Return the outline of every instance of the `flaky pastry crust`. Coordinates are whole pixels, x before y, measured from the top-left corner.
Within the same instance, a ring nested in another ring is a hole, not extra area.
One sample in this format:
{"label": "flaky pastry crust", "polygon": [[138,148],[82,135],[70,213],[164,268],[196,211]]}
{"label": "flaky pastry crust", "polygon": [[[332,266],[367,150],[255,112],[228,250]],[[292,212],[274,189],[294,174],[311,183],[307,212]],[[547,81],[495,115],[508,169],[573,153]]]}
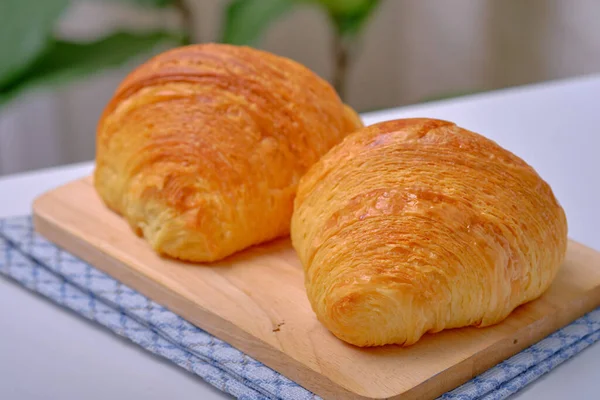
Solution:
{"label": "flaky pastry crust", "polygon": [[346,135],[363,125],[356,113],[342,102],[329,84],[305,67],[291,60],[257,49],[220,44],[202,44],[182,47],[158,55],[135,70],[121,83],[98,123],[95,180],[95,188],[107,206],[124,216],[136,233],[144,236],[156,251],[165,255],[191,261],[215,261],[248,247],[289,233],[289,227],[298,180],[310,166]]}
{"label": "flaky pastry crust", "polygon": [[538,297],[550,286],[564,258],[567,245],[567,223],[565,214],[547,183],[524,161],[487,138],[446,121],[422,118],[388,121],[361,129],[349,136],[317,162],[301,180],[296,199],[291,231],[293,244],[304,267],[307,295],[318,319],[338,338],[358,346],[393,344],[408,345],[415,343],[426,333],[467,326],[488,326],[504,320],[516,307]]}

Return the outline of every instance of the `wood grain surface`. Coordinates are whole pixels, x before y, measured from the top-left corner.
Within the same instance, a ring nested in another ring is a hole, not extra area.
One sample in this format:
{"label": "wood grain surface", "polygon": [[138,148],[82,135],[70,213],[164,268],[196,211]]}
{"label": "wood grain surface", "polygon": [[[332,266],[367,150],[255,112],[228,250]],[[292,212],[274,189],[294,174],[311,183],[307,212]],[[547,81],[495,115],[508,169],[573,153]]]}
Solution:
{"label": "wood grain surface", "polygon": [[317,321],[309,305],[304,288],[302,268],[288,239],[283,239],[239,253],[221,262],[208,265],[193,264],[162,258],[154,253],[143,239],[137,237],[119,216],[105,208],[93,188],[91,178],[83,178],[46,193],[34,202],[35,229],[50,240],[202,328],[326,399],[340,398],[359,399],[421,399],[434,398],[456,387],[600,305],[600,254],[576,242],[570,242],[567,258],[551,288],[539,299],[518,308],[503,323],[487,328],[461,328],[428,335],[411,347],[388,346],[362,349],[351,346],[334,337]]}

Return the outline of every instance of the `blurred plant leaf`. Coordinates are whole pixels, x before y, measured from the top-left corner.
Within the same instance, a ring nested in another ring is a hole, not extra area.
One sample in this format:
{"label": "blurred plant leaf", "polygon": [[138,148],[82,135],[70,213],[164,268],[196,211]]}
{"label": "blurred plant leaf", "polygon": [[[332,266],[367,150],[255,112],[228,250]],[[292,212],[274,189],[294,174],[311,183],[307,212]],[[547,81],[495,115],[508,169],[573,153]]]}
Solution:
{"label": "blurred plant leaf", "polygon": [[343,36],[352,36],[358,34],[369,18],[380,3],[380,0],[318,0],[325,4],[328,8],[329,13],[339,34]]}
{"label": "blurred plant leaf", "polygon": [[271,23],[284,13],[292,9],[295,2],[294,0],[232,0],[227,7],[224,24],[224,28],[222,42],[231,44],[242,45],[250,45],[255,44],[262,34]]}
{"label": "blurred plant leaf", "polygon": [[350,14],[354,13],[358,10],[363,9],[372,0],[308,0],[309,2],[318,3],[326,8],[330,13],[337,14]]}
{"label": "blurred plant leaf", "polygon": [[16,80],[0,87],[0,104],[9,100],[18,94],[33,87],[59,84],[77,78],[95,73],[107,68],[119,66],[133,57],[149,52],[162,42],[177,44],[181,43],[181,37],[168,32],[155,32],[146,34],[116,33],[97,41],[89,43],[74,43],[62,41],[53,41],[46,52],[38,59]]}
{"label": "blurred plant leaf", "polygon": [[69,4],[71,0],[0,0],[0,15],[3,21],[0,25],[0,86],[4,85],[18,75],[46,49],[50,42],[51,32],[56,21]]}
{"label": "blurred plant leaf", "polygon": [[348,36],[357,34],[380,3],[380,0],[232,0],[227,7],[222,41],[226,43],[251,45],[256,43],[260,36],[268,27],[271,23],[294,6],[298,4],[314,4],[324,8],[331,18],[339,35]]}

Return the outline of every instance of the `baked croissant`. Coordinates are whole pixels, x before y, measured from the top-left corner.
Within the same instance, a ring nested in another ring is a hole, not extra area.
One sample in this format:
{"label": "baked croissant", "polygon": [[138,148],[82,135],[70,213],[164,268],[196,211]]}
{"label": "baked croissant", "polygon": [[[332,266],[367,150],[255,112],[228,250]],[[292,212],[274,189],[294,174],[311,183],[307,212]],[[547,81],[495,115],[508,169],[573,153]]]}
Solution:
{"label": "baked croissant", "polygon": [[490,140],[445,121],[430,119],[406,119],[379,123],[355,132],[325,155],[301,180],[296,198],[291,230],[292,242],[304,267],[307,295],[319,321],[340,339],[360,347],[390,344],[409,345],[418,341],[424,333],[465,326],[488,326],[502,321],[518,306],[539,297],[551,284],[565,255],[567,243],[567,220],[548,184],[525,162]]}
{"label": "baked croissant", "polygon": [[123,215],[138,235],[143,235],[158,253],[190,261],[215,261],[248,247],[288,234],[297,182],[309,167],[347,134],[362,126],[359,116],[342,102],[329,84],[305,67],[291,60],[255,49],[221,44],[202,44],[182,47],[160,54],[136,69],[121,83],[100,119],[97,131],[96,169],[94,175],[95,188],[108,207]]}

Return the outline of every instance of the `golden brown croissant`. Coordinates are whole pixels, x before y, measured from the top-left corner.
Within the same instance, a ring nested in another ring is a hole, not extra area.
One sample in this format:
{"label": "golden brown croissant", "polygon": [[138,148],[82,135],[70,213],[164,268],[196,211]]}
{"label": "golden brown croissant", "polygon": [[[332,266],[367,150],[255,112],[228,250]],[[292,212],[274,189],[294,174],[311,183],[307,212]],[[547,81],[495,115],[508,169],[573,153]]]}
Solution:
{"label": "golden brown croissant", "polygon": [[181,259],[196,261],[214,261],[255,244],[288,234],[297,183],[305,171],[344,136],[362,125],[356,113],[342,102],[329,84],[305,67],[291,60],[251,48],[217,44],[203,44],[178,48],[158,55],[132,72],[119,87],[100,119],[97,132],[95,187],[106,204],[125,217],[136,233],[145,237],[157,252]]}
{"label": "golden brown croissant", "polygon": [[319,320],[336,336],[354,345],[413,344],[425,333],[466,326],[487,326],[502,321],[518,306],[540,296],[551,284],[565,255],[567,242],[567,224],[565,215],[549,187],[528,164],[490,140],[445,121],[429,119],[407,119],[380,123],[355,132],[327,153],[301,180],[296,198],[291,231],[293,244],[303,264],[308,297]]}

